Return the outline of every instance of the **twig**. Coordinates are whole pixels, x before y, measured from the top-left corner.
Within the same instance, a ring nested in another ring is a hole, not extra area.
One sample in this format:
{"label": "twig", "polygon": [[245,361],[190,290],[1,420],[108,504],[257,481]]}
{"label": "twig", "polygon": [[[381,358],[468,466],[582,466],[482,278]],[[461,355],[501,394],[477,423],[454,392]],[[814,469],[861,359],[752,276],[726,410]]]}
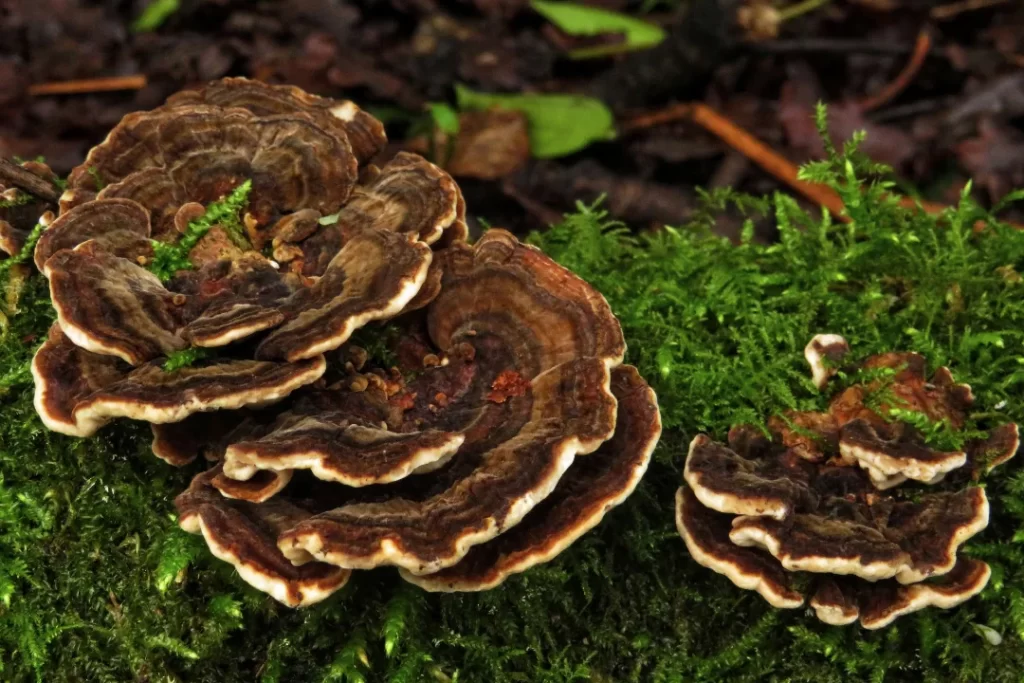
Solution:
{"label": "twig", "polygon": [[871,120],[876,123],[887,122],[934,112],[941,109],[946,109],[955,104],[959,99],[954,96],[948,96],[931,99],[919,100],[905,104],[892,106],[875,112],[871,115]]}
{"label": "twig", "polygon": [[[624,122],[619,128],[624,132],[631,132],[666,123],[688,120],[698,124],[721,139],[727,144],[743,154],[774,177],[811,201],[825,208],[839,220],[845,222],[851,221],[843,212],[844,206],[840,196],[833,190],[823,185],[808,183],[798,178],[798,167],[767,146],[752,135],[702,103],[675,104],[658,112],[637,116]],[[919,205],[927,214],[937,214],[949,207],[942,204],[906,197],[899,197],[899,205],[905,208],[915,208]],[[1011,226],[1024,229],[1024,225],[1008,222]]]}
{"label": "twig", "polygon": [[1006,3],[1008,0],[963,0],[932,8],[930,14],[931,17],[936,20],[948,20],[962,13],[986,8]]}
{"label": "twig", "polygon": [[858,104],[861,110],[865,112],[874,110],[886,104],[900,94],[912,81],[923,65],[931,47],[931,39],[927,32],[923,30],[918,34],[914,49],[909,60],[893,81],[873,95],[862,98]]}
{"label": "twig", "polygon": [[8,185],[12,185],[30,194],[50,203],[56,203],[60,195],[59,189],[53,184],[6,159],[0,157],[0,180]]}
{"label": "twig", "polygon": [[147,77],[143,74],[127,76],[76,80],[36,84],[29,86],[28,91],[30,96],[49,95],[74,94],[127,90],[138,90],[144,88],[147,84]]}
{"label": "twig", "polygon": [[795,38],[749,43],[745,44],[746,49],[753,52],[775,54],[802,53],[834,53],[846,55],[850,53],[867,54],[885,54],[902,55],[912,52],[912,46],[875,41],[825,38]]}
{"label": "twig", "polygon": [[797,178],[798,167],[772,150],[753,136],[704,104],[696,103],[674,105],[660,112],[637,117],[626,122],[621,128],[626,132],[680,120],[690,120],[700,125],[749,158],[760,167],[810,200],[827,209],[840,220],[850,220],[842,213],[844,206],[840,196],[828,187],[802,181]]}
{"label": "twig", "polygon": [[802,0],[801,2],[779,9],[778,14],[779,22],[782,23],[812,11],[830,2],[832,0]]}

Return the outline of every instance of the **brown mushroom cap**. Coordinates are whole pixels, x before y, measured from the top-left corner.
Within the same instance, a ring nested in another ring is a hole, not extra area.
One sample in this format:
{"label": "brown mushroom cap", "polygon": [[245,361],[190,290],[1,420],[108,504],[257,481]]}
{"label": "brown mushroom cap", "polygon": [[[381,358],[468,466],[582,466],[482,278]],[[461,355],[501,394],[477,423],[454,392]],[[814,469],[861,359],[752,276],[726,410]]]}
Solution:
{"label": "brown mushroom cap", "polygon": [[47,340],[37,352],[31,365],[35,384],[35,407],[45,425],[52,430],[74,436],[89,436],[113,418],[124,417],[157,423],[176,422],[198,412],[236,408],[275,402],[299,387],[314,381],[322,375],[326,366],[323,356],[293,364],[240,360],[215,361],[166,373],[158,364],[151,363],[132,369],[112,357],[89,352],[72,343],[55,324]]}
{"label": "brown mushroom cap", "polygon": [[985,438],[972,441],[966,448],[971,462],[971,466],[976,476],[988,472],[1014,457],[1020,448],[1020,438],[1018,425],[1014,423],[1008,423],[992,430]]}
{"label": "brown mushroom cap", "polygon": [[[47,226],[54,220],[50,202],[34,196],[17,187],[10,187],[0,184],[0,200],[6,200],[11,205],[0,207],[0,254],[15,256],[20,253],[33,229],[40,224]],[[19,166],[33,175],[55,185],[59,180],[57,176],[46,164],[36,161],[21,161]]]}
{"label": "brown mushroom cap", "polygon": [[957,606],[981,592],[987,584],[992,571],[986,563],[970,558],[960,558],[951,572],[934,581],[904,585],[891,581],[885,581],[874,584],[855,583],[856,580],[825,580],[819,583],[810,603],[819,619],[832,625],[842,625],[851,623],[859,618],[864,629],[878,629],[887,626],[900,616],[932,606],[947,609]]}
{"label": "brown mushroom cap", "polygon": [[291,480],[293,475],[292,470],[280,471],[260,471],[250,478],[244,481],[227,477],[222,470],[211,478],[209,483],[225,497],[230,499],[241,500],[253,503],[261,503],[268,500],[284,489]]}
{"label": "brown mushroom cap", "polygon": [[[443,450],[427,453],[433,467],[463,439],[458,462],[416,492],[413,484],[384,499],[338,507],[345,494],[341,490],[308,508],[315,516],[282,535],[281,546],[289,556],[303,558],[311,555],[354,568],[393,563],[417,573],[435,571],[456,562],[474,545],[488,540],[514,524],[549,493],[577,453],[589,453],[612,435],[615,419],[608,372],[620,362],[625,349],[618,323],[599,294],[536,250],[522,245],[505,231],[492,231],[473,247],[455,243],[445,251],[441,291],[424,314],[431,340],[445,361],[423,371],[402,396],[426,398],[405,406],[389,440],[410,445],[412,460],[384,460],[369,468],[364,454],[334,436],[351,430],[355,414],[316,413],[227,449],[226,474],[242,478],[265,466],[274,469],[300,466],[320,469],[324,477],[355,483],[377,483],[409,474],[423,449],[440,436],[446,440]],[[286,325],[266,338],[261,353],[290,328]],[[436,394],[442,397],[447,411],[426,405]],[[373,232],[392,238],[410,244],[399,232]],[[371,425],[387,417],[368,410]],[[356,242],[353,237],[338,258]]]}
{"label": "brown mushroom cap", "polygon": [[601,359],[585,358],[562,363],[531,381],[529,417],[512,438],[483,454],[477,467],[442,492],[420,501],[397,498],[381,502],[344,506],[309,518],[280,535],[279,546],[288,558],[298,559],[310,556],[342,567],[367,568],[391,563],[416,574],[433,573],[459,561],[473,546],[488,541],[519,522],[535,505],[548,496],[577,455],[591,453],[614,433],[616,402],[609,389],[609,370]]}
{"label": "brown mushroom cap", "polygon": [[909,553],[910,566],[897,574],[896,578],[901,584],[916,583],[930,577],[945,574],[952,570],[957,561],[956,552],[962,544],[988,526],[990,511],[989,504],[984,488],[972,487],[960,491],[926,494],[915,502],[903,501],[895,503],[884,521],[883,533]]}
{"label": "brown mushroom cap", "polygon": [[873,581],[891,577],[910,567],[910,557],[898,544],[886,538],[882,532],[858,520],[808,514],[795,514],[782,521],[767,517],[741,516],[733,520],[729,539],[740,547],[762,547],[782,563],[783,568],[789,571],[803,571],[844,575],[850,574]]}
{"label": "brown mushroom cap", "polygon": [[933,481],[939,476],[964,465],[967,459],[966,453],[962,451],[942,452],[915,441],[906,440],[897,436],[886,438],[885,431],[894,432],[874,427],[865,419],[854,419],[841,427],[839,445],[840,453],[843,457],[885,477],[899,476],[924,482]]}
{"label": "brown mushroom cap", "polygon": [[620,364],[626,351],[620,326],[603,296],[587,283],[556,263],[536,248],[519,243],[514,236],[503,230],[490,230],[472,246],[456,243],[449,248],[442,278],[442,290],[429,307],[427,322],[431,340],[443,351],[477,336],[491,335],[505,342],[513,355],[515,369],[525,377],[532,377],[563,362],[583,356],[599,357],[609,368]]}
{"label": "brown mushroom cap", "polygon": [[809,484],[809,478],[799,466],[789,466],[780,458],[749,459],[701,434],[692,439],[684,470],[684,479],[702,504],[719,512],[746,515],[766,515],[778,519],[784,518],[796,509],[810,504],[816,498]]}
{"label": "brown mushroom cap", "polygon": [[401,234],[383,231],[367,230],[354,235],[334,257],[323,276],[307,289],[301,290],[283,307],[289,320],[270,334],[257,348],[257,358],[282,358],[292,361],[311,357],[342,345],[356,329],[371,321],[392,317],[400,312],[416,294],[426,278],[432,255],[427,244],[411,241]]}
{"label": "brown mushroom cap", "polygon": [[21,251],[31,231],[30,230],[16,227],[9,222],[5,220],[0,219],[0,251],[9,256],[15,256]]}
{"label": "brown mushroom cap", "polygon": [[[810,605],[819,619],[834,626],[850,624],[860,619],[863,627],[869,629],[883,628],[899,616],[931,606],[947,609],[962,603],[982,590],[988,581],[990,569],[985,563],[969,558],[959,558],[948,573],[925,582],[903,585],[893,578],[873,582],[852,576],[813,575]],[[727,577],[739,587],[756,591],[776,608],[796,608],[803,604],[803,596],[792,588],[790,575],[779,561],[757,547],[740,547],[730,541],[731,518],[704,507],[688,488],[684,487],[678,491],[676,502],[677,527],[695,561]]]}
{"label": "brown mushroom cap", "polygon": [[848,353],[850,349],[849,344],[842,336],[834,334],[819,334],[812,338],[804,350],[804,355],[812,371],[812,381],[819,390],[824,388],[829,380],[836,372],[836,366]]}
{"label": "brown mushroom cap", "polygon": [[182,466],[191,462],[199,455],[204,455],[207,460],[220,460],[224,446],[219,442],[240,423],[241,418],[234,412],[215,411],[194,414],[177,423],[150,424],[153,437],[151,449],[155,456],[174,466]]}
{"label": "brown mushroom cap", "polygon": [[197,202],[191,202],[185,188],[163,168],[152,167],[136,171],[116,182],[108,184],[99,192],[88,196],[82,191],[82,197],[66,207],[62,206],[61,213],[66,214],[79,207],[90,204],[97,199],[132,201],[143,207],[147,212],[147,222],[152,222],[152,236],[160,241],[175,242],[185,227],[178,218],[179,213],[183,207],[203,206]]}
{"label": "brown mushroom cap", "polygon": [[418,576],[403,569],[401,573],[406,580],[430,591],[480,591],[495,587],[511,575],[552,559],[577,539],[598,524],[607,512],[627,498],[643,476],[661,432],[661,423],[655,395],[633,366],[621,366],[612,370],[612,393],[618,401],[615,435],[594,453],[576,460],[559,482],[553,493],[525,516],[524,520],[494,540],[475,547],[459,562],[434,574]]}
{"label": "brown mushroom cap", "polygon": [[988,505],[982,489],[974,488],[955,494],[928,494],[915,503],[894,503],[871,492],[876,489],[860,469],[819,465],[816,470],[800,458],[789,453],[756,452],[747,458],[701,434],[693,440],[683,476],[701,503],[716,511],[742,515],[734,520],[730,540],[737,545],[765,547],[788,570],[854,575],[871,580],[896,576],[904,583],[949,571],[954,564],[956,548],[988,524]]}
{"label": "brown mushroom cap", "polygon": [[302,606],[321,601],[346,584],[351,572],[334,566],[315,562],[297,566],[284,557],[276,546],[276,534],[307,514],[284,500],[273,500],[257,504],[228,499],[212,488],[211,480],[219,474],[216,468],[196,477],[187,491],[174,500],[179,513],[179,526],[191,533],[201,533],[215,556],[234,565],[243,580],[288,606]]}
{"label": "brown mushroom cap", "polygon": [[312,116],[317,123],[327,130],[336,130],[349,138],[354,153],[361,164],[367,162],[383,148],[387,141],[383,124],[350,101],[341,101],[318,97],[293,86],[269,85],[259,81],[242,78],[225,78],[211,83],[200,89],[181,92],[171,96],[168,100],[168,105],[209,104],[224,107],[241,107],[259,116],[302,112]]}
{"label": "brown mushroom cap", "polygon": [[[98,238],[57,253],[47,259],[52,297],[65,330],[75,342],[94,352],[111,354],[135,364],[190,346],[222,346],[267,329],[281,325],[256,351],[262,358],[287,358],[292,361],[311,357],[341,345],[355,329],[373,320],[390,317],[401,311],[425,281],[432,253],[427,245],[384,227],[356,231],[332,259],[327,271],[309,287],[299,287],[297,276],[281,271],[253,251],[229,260],[216,260],[165,285],[138,264],[105,251]],[[62,234],[94,234],[95,216],[104,214],[103,206],[114,201],[119,208],[136,206],[126,200],[99,200],[79,206],[63,217]]]}
{"label": "brown mushroom cap", "polygon": [[[685,486],[677,496],[677,527],[695,559],[748,589],[756,590],[777,607],[797,607],[804,597],[792,589],[788,572],[799,572],[811,586],[811,605],[822,622],[838,625],[860,621],[865,628],[880,628],[903,614],[931,605],[951,608],[983,589],[990,569],[984,563],[956,557],[959,547],[989,524],[989,505],[984,489],[979,486],[901,498],[879,493],[911,479],[934,485],[971,460],[967,475],[978,479],[986,463],[1001,464],[1019,449],[1019,429],[1013,424],[1001,426],[967,444],[964,452],[943,453],[929,447],[914,425],[895,420],[893,408],[915,411],[958,430],[965,426],[973,396],[969,386],[956,383],[948,369],[940,367],[928,381],[925,358],[916,353],[886,353],[870,357],[861,364],[870,378],[838,392],[825,413],[791,411],[768,420],[768,435],[752,426],[738,425],[729,430],[728,447],[701,435],[693,440],[684,471]],[[819,334],[804,350],[819,388],[848,348],[841,336]],[[831,347],[834,357],[826,364],[823,359]],[[950,478],[962,485],[965,476]]]}
{"label": "brown mushroom cap", "polygon": [[381,169],[377,169],[354,189],[349,200],[329,224],[319,226],[315,234],[301,241],[304,275],[321,276],[332,256],[353,236],[369,230],[381,230],[403,234],[411,239],[434,245],[446,231],[464,227],[464,203],[456,182],[444,171],[417,155],[400,152]]}
{"label": "brown mushroom cap", "polygon": [[676,526],[684,540],[691,555],[696,562],[727,577],[736,585],[747,590],[755,590],[772,605],[779,608],[795,608],[803,605],[804,597],[790,586],[790,578],[779,563],[767,553],[759,549],[739,547],[729,541],[730,518],[726,515],[705,507],[690,488],[681,487],[676,494]]}
{"label": "brown mushroom cap", "polygon": [[104,253],[133,260],[138,256],[149,252],[150,219],[149,213],[142,205],[128,199],[106,199],[91,202],[78,206],[56,218],[42,234],[35,247],[34,256],[35,263],[40,272],[46,272],[45,265],[48,259],[57,252],[66,249],[72,249],[92,239]]}
{"label": "brown mushroom cap", "polygon": [[[68,338],[84,349],[98,354],[113,355],[133,365],[138,365],[154,358],[187,348],[188,344],[177,332],[183,325],[184,309],[176,298],[153,273],[130,261],[105,252],[97,242],[91,240],[72,249],[63,249],[47,259],[44,273],[49,279],[51,299],[61,326]],[[75,212],[88,207],[82,204]]]}
{"label": "brown mushroom cap", "polygon": [[[100,192],[101,196],[134,199],[158,214],[154,216],[154,233],[159,239],[168,234],[167,221],[175,207],[169,195],[209,203],[246,180],[251,178],[259,214],[313,208],[325,214],[337,211],[348,198],[357,177],[357,162],[348,139],[319,127],[311,117],[299,112],[258,117],[246,109],[199,105],[167,106],[126,116],[101,144],[91,150],[84,164],[73,170],[68,181],[69,190],[96,191],[96,178],[116,188]],[[129,182],[132,173],[146,172],[144,183]],[[152,169],[159,169],[165,178],[159,180]]]}
{"label": "brown mushroom cap", "polygon": [[247,480],[263,471],[283,472],[298,469],[310,469],[317,478],[356,487],[393,482],[415,472],[431,466],[437,467],[452,457],[465,440],[461,434],[431,430],[408,433],[397,433],[362,423],[343,410],[321,410],[312,415],[290,412],[282,414],[269,431],[248,440],[232,442],[226,449],[224,460],[224,473],[236,480]]}

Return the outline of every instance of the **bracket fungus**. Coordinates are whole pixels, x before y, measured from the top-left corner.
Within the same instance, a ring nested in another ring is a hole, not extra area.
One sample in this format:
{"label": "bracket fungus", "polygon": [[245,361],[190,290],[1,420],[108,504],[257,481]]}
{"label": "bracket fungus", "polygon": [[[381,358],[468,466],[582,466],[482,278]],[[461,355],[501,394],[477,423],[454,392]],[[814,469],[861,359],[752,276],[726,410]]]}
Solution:
{"label": "bracket fungus", "polygon": [[[483,590],[497,585],[508,576],[554,558],[632,492],[645,470],[662,428],[654,394],[633,367],[621,365],[625,349],[619,325],[600,294],[534,248],[520,243],[506,231],[490,230],[472,247],[458,240],[437,251],[438,284],[422,307],[393,320],[390,348],[397,362],[388,368],[350,345],[342,349],[341,367],[322,389],[303,389],[275,408],[250,412],[248,426],[236,427],[204,452],[218,463],[177,500],[182,513],[194,509],[194,492],[215,490],[237,499],[226,480],[273,492],[257,505],[279,504],[294,512],[287,527],[274,529],[274,553],[259,576],[274,572],[275,563],[354,570],[389,565],[399,567],[404,578],[429,590]],[[194,458],[198,446],[161,437],[162,449]],[[232,562],[259,565],[259,552]],[[243,501],[217,503],[242,510]]]}
{"label": "bracket fungus", "polygon": [[[60,212],[34,248],[35,264],[48,280],[57,321],[33,360],[37,409],[48,428],[85,437],[113,418],[128,417],[152,423],[154,454],[177,467],[202,458],[212,463],[176,500],[181,528],[203,536],[214,555],[234,565],[244,580],[289,606],[311,605],[344,585],[352,570],[392,564],[408,579],[431,590],[482,590],[559,553],[631,493],[644,473],[661,430],[656,397],[634,368],[622,365],[626,346],[617,320],[597,290],[504,230],[492,230],[469,246],[463,195],[450,175],[418,156],[401,152],[379,167],[371,163],[386,142],[382,125],[355,105],[244,79],[226,79],[174,96],[156,110],[128,115],[70,176]],[[357,332],[378,350],[373,356],[351,339]]]}
{"label": "bracket fungus", "polygon": [[[810,605],[823,622],[839,625],[858,621],[867,629],[882,628],[901,615],[931,606],[950,608],[979,593],[987,583],[991,571],[984,562],[958,555],[959,547],[989,524],[989,504],[983,487],[969,485],[974,478],[1013,457],[1019,446],[1018,428],[1013,423],[996,427],[986,436],[971,438],[963,432],[973,397],[968,386],[955,383],[949,369],[941,368],[927,380],[925,358],[913,353],[885,353],[844,369],[856,381],[835,394],[826,413],[790,413],[768,420],[768,435],[748,425],[733,426],[724,445],[698,434],[691,443],[676,504],[677,527],[695,561],[728,577],[739,587],[759,592],[775,608],[797,608],[810,596]],[[816,386],[824,388],[850,348],[838,335],[818,335],[804,350]],[[928,440],[933,426],[955,436],[940,448]],[[910,480],[928,487],[923,491],[892,490]]]}
{"label": "bracket fungus", "polygon": [[[123,416],[159,423],[184,419],[195,412],[261,406],[321,377],[326,366],[323,354],[341,346],[358,327],[399,314],[422,289],[434,256],[431,244],[465,239],[465,203],[450,176],[417,155],[400,154],[379,169],[367,163],[386,143],[382,125],[353,104],[316,97],[293,88],[240,79],[227,79],[171,98],[162,108],[127,115],[70,175],[59,214],[35,245],[35,264],[47,278],[60,330],[40,351],[34,366],[38,408],[48,426],[68,434],[87,435],[113,417]],[[201,367],[166,370],[165,360],[198,348],[217,349]]]}
{"label": "bracket fungus", "polygon": [[[0,253],[1,257],[17,257],[25,247],[34,229],[41,224],[46,227],[53,219],[53,213],[47,209],[52,207],[48,202],[30,194],[20,187],[0,185]],[[17,165],[28,178],[34,178],[44,186],[50,185],[55,188],[58,177],[46,164],[39,161],[24,161]]]}

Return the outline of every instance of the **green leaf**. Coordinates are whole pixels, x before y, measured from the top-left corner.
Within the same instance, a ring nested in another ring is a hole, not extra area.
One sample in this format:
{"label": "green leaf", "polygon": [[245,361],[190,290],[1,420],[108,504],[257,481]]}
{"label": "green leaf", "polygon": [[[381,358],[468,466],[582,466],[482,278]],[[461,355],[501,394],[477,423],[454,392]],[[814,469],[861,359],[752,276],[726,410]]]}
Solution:
{"label": "green leaf", "polygon": [[562,2],[551,2],[544,0],[532,0],[531,5],[535,10],[564,31],[572,35],[591,36],[605,34],[623,34],[625,39],[623,43],[596,46],[572,51],[569,55],[574,58],[583,58],[603,56],[620,52],[650,48],[662,42],[666,36],[665,31],[656,25],[619,13],[578,4]]}
{"label": "green leaf", "polygon": [[1006,195],[992,208],[991,213],[996,214],[1012,204],[1018,202],[1024,201],[1024,189],[1020,189],[1009,193]]}
{"label": "green leaf", "polygon": [[437,128],[450,135],[458,134],[460,127],[458,113],[449,105],[445,103],[429,103],[428,106],[430,113]]}
{"label": "green leaf", "polygon": [[142,13],[135,21],[132,25],[133,31],[140,32],[146,32],[156,30],[160,26],[172,15],[180,8],[180,0],[155,0],[146,6]]}
{"label": "green leaf", "polygon": [[583,96],[563,94],[492,94],[475,92],[461,85],[455,85],[459,109],[486,109],[494,107],[523,111],[528,120],[532,155],[538,158],[553,158],[573,153],[596,141],[614,138],[614,119],[611,111],[599,100]]}

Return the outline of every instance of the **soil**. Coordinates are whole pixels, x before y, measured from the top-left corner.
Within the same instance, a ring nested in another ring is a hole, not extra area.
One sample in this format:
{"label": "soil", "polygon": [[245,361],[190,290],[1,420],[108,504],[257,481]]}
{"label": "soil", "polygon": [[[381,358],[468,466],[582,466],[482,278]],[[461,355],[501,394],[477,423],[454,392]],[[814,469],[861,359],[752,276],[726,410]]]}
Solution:
{"label": "soil", "polygon": [[[151,0],[86,2],[75,0],[13,0],[0,4],[0,156],[27,158],[42,156],[60,174],[68,172],[127,112],[156,106],[175,91],[231,74],[296,85],[321,95],[352,98],[387,120],[391,153],[406,147],[432,153],[459,175],[472,215],[520,233],[547,225],[576,203],[605,195],[605,207],[635,228],[682,223],[695,207],[697,187],[731,186],[759,194],[781,188],[779,182],[703,129],[687,122],[640,127],[561,159],[528,159],[521,122],[507,116],[464,120],[463,139],[438,145],[424,126],[428,103],[453,102],[456,82],[484,92],[563,92],[601,97],[621,120],[677,102],[703,101],[789,159],[799,163],[823,154],[811,114],[818,99],[830,104],[831,136],[841,141],[860,128],[869,132],[864,152],[893,167],[900,186],[938,203],[954,203],[970,177],[976,198],[987,205],[1024,182],[1024,5],[1007,0],[832,0],[802,12],[750,0],[591,0],[589,4],[642,17],[665,28],[668,38],[654,49],[590,60],[572,60],[567,52],[580,46],[619,41],[620,37],[580,38],[563,34],[522,0],[297,0],[255,3],[238,0],[186,0],[152,32],[132,28]],[[54,82],[143,75],[145,87],[120,91],[41,95],[38,88]]]}

